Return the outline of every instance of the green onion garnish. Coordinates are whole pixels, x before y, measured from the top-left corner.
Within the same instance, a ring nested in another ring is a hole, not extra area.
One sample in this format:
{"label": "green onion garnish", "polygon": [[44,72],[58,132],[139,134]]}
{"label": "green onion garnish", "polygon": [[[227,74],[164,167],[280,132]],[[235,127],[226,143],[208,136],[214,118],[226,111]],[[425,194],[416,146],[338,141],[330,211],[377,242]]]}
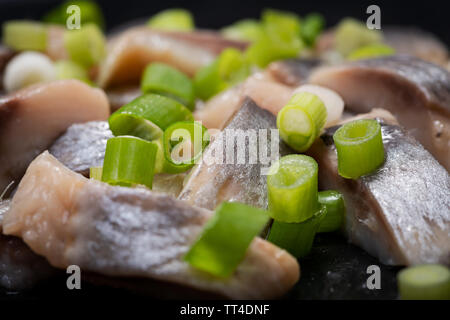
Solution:
{"label": "green onion garnish", "polygon": [[316,39],[322,31],[325,25],[325,21],[322,15],[315,13],[313,13],[306,16],[302,22],[301,27],[301,34],[304,41],[308,46],[314,46]]}
{"label": "green onion garnish", "polygon": [[391,47],[383,44],[372,44],[374,45],[370,45],[359,48],[352,52],[348,57],[349,60],[356,60],[374,58],[384,56],[394,55],[395,54],[395,50]]}
{"label": "green onion garnish", "polygon": [[233,24],[225,28],[221,31],[224,36],[230,39],[245,41],[255,42],[262,36],[264,31],[261,23],[256,20],[248,19],[244,19]]}
{"label": "green onion garnish", "polygon": [[165,95],[171,98],[178,100],[192,111],[194,107],[195,97],[193,85],[192,81],[184,74],[171,66],[161,63],[153,63],[148,65],[144,71],[141,82],[141,91],[144,93],[156,93],[161,95]]}
{"label": "green onion garnish", "polygon": [[216,209],[215,214],[206,224],[200,236],[187,253],[185,259],[190,265],[196,268],[220,277],[227,277],[231,275],[244,257],[248,247],[255,236],[259,234],[267,223],[269,218],[266,211],[248,206],[240,203],[232,203],[224,202]]}
{"label": "green onion garnish", "polygon": [[3,24],[3,43],[7,46],[15,50],[20,51],[30,50],[39,51],[45,51],[47,46],[47,29],[44,24],[32,21],[22,20],[12,20],[14,21],[9,21]]}
{"label": "green onion garnish", "polygon": [[200,157],[204,149],[208,144],[210,139],[207,129],[199,123],[192,121],[186,121],[184,122],[178,122],[173,124],[164,131],[163,141],[164,155],[165,158],[168,163],[163,168],[164,172],[171,173],[179,173],[184,172],[191,168]]}
{"label": "green onion garnish", "polygon": [[102,174],[103,168],[101,167],[91,167],[90,170],[90,179],[94,179],[97,180],[102,181]]}
{"label": "green onion garnish", "polygon": [[114,135],[130,135],[139,137],[148,140],[153,140],[162,136],[163,131],[173,123],[180,121],[193,120],[191,112],[184,106],[177,101],[170,98],[155,94],[144,94],[119,109],[110,116],[109,121],[110,128]]}
{"label": "green onion garnish", "polygon": [[66,30],[64,36],[64,45],[71,59],[75,62],[85,67],[89,67],[99,63],[106,53],[106,41],[102,32],[97,25],[90,23],[82,26],[81,29],[70,30]]}
{"label": "green onion garnish", "polygon": [[42,19],[45,22],[55,24],[60,24],[65,26],[69,15],[67,12],[67,8],[71,5],[75,5],[79,6],[81,15],[80,16],[80,20],[81,25],[89,23],[93,23],[103,29],[105,24],[103,15],[100,6],[93,1],[87,0],[70,0],[57,7],[48,12]]}
{"label": "green onion garnish", "polygon": [[190,31],[194,29],[194,20],[191,13],[189,11],[182,9],[168,9],[170,10],[165,10],[155,15],[149,19],[147,25],[155,29],[173,31]]}
{"label": "green onion garnish", "polygon": [[318,208],[318,167],[317,163],[313,158],[303,155],[288,155],[281,158],[271,166],[267,179],[268,193],[268,198],[270,214],[274,219],[283,222],[302,222],[312,217]]}
{"label": "green onion garnish", "polygon": [[243,80],[248,76],[250,72],[248,64],[247,64],[243,55],[239,50],[233,48],[229,48],[224,50],[214,62],[198,71],[195,76],[194,81],[194,87],[196,95],[203,100],[207,100],[218,93],[235,84]]}
{"label": "green onion garnish", "polygon": [[338,129],[332,137],[336,146],[338,158],[338,171],[341,176],[345,178],[356,179],[372,172],[382,165],[385,157],[380,124],[375,120],[369,120],[365,119],[351,122],[345,124]]}
{"label": "green onion garnish", "polygon": [[337,191],[331,190],[326,191],[318,192],[318,200],[321,205],[325,205],[327,210],[325,216],[322,221],[319,227],[318,232],[332,232],[340,229],[344,223],[345,215],[345,209],[343,197],[341,193]]}
{"label": "green onion garnish", "polygon": [[382,42],[382,34],[377,30],[372,30],[368,29],[366,25],[358,20],[347,18],[342,21],[338,26],[336,32],[335,38],[336,46],[337,51],[341,53],[345,57],[349,54],[358,49],[365,46],[380,43]]}
{"label": "green onion garnish", "polygon": [[450,300],[450,270],[446,266],[433,264],[429,264],[427,265],[419,265],[407,268],[400,271],[397,277],[400,295],[402,300]]}
{"label": "green onion garnish", "polygon": [[139,185],[143,185],[151,189],[152,185],[157,147],[154,143],[136,137],[126,136],[110,138],[107,143],[102,173],[102,181],[114,185],[128,186]]}
{"label": "green onion garnish", "polygon": [[81,81],[85,82],[92,85],[92,81],[89,78],[87,70],[73,61],[65,60],[60,60],[55,63],[56,70],[58,79],[77,79]]}
{"label": "green onion garnish", "polygon": [[274,220],[269,233],[268,240],[281,248],[285,249],[294,256],[298,258],[304,257],[310,252],[314,239],[316,233],[326,214],[326,206],[321,206],[319,210],[311,217],[307,220],[300,223],[287,223]]}
{"label": "green onion garnish", "polygon": [[299,152],[302,152],[307,150],[319,135],[326,121],[327,115],[327,110],[322,100],[312,93],[306,92],[301,92],[294,95],[285,107],[280,110],[277,116],[277,125],[281,138],[290,146]]}

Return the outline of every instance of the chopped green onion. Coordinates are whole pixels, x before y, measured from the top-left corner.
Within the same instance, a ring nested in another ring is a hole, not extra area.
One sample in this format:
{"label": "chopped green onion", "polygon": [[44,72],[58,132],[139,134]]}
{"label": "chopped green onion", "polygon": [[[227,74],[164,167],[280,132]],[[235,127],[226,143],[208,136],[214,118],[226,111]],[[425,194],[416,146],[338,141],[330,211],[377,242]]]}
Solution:
{"label": "chopped green onion", "polygon": [[58,79],[77,79],[81,81],[85,82],[92,85],[92,81],[89,78],[87,70],[81,66],[74,62],[67,60],[60,60],[55,63],[56,70]]}
{"label": "chopped green onion", "polygon": [[301,34],[304,41],[308,46],[314,46],[316,39],[322,31],[325,25],[325,21],[322,15],[315,13],[313,13],[306,16],[302,22],[301,29]]}
{"label": "chopped green onion", "polygon": [[347,18],[342,21],[338,26],[336,32],[335,38],[336,46],[337,51],[341,53],[345,57],[352,52],[364,46],[381,43],[382,39],[382,34],[377,30],[371,30],[363,23],[354,19]]}
{"label": "chopped green onion", "polygon": [[345,215],[345,209],[343,197],[341,193],[337,191],[331,190],[326,191],[318,192],[318,200],[320,204],[326,206],[326,214],[319,227],[318,232],[332,232],[340,229],[344,223]]}
{"label": "chopped green onion", "polygon": [[194,29],[194,20],[191,13],[189,11],[182,9],[168,9],[170,10],[165,10],[153,16],[147,23],[150,27],[161,30],[176,31],[190,31]]}
{"label": "chopped green onion", "polygon": [[326,213],[326,208],[323,204],[318,211],[314,213],[314,215],[307,220],[300,223],[287,223],[274,220],[269,233],[268,240],[281,248],[285,249],[294,256],[298,258],[304,257],[310,252],[314,239],[316,233]]}
{"label": "chopped green onion", "polygon": [[269,218],[266,211],[248,206],[240,203],[232,203],[224,202],[216,209],[215,214],[206,224],[200,236],[187,253],[185,259],[190,265],[196,268],[210,273],[219,277],[227,277],[231,275],[244,257],[247,249],[254,237],[258,235],[267,223]]}
{"label": "chopped green onion", "polygon": [[94,179],[97,180],[102,181],[102,174],[103,168],[101,167],[91,167],[90,170],[90,179]]}
{"label": "chopped green onion", "polygon": [[180,121],[193,120],[191,112],[184,106],[178,102],[170,98],[155,94],[144,94],[119,109],[110,116],[109,121],[110,128],[114,135],[130,135],[139,137],[148,140],[152,140],[157,139],[162,136],[163,131],[173,123]]}
{"label": "chopped green onion", "polygon": [[85,67],[89,67],[99,63],[106,53],[106,41],[101,31],[97,25],[90,23],[82,26],[81,29],[69,30],[65,31],[64,38],[64,45],[71,59],[75,62]]}
{"label": "chopped green onion", "polygon": [[356,60],[374,58],[384,56],[394,55],[395,54],[395,50],[391,47],[383,44],[372,44],[374,45],[370,45],[359,48],[352,52],[348,57],[349,60]]}
{"label": "chopped green onion", "polygon": [[67,13],[67,8],[71,5],[75,5],[79,6],[81,15],[80,16],[80,21],[81,25],[89,23],[93,23],[103,29],[105,24],[104,19],[101,8],[94,1],[82,0],[70,0],[55,8],[48,12],[42,19],[44,22],[56,24],[66,25],[67,20],[71,13]]}
{"label": "chopped green onion", "polygon": [[407,268],[400,271],[397,277],[400,295],[402,300],[450,300],[450,270],[446,266],[433,264],[419,265]]}
{"label": "chopped green onion", "polygon": [[281,158],[270,167],[267,179],[269,208],[272,218],[281,222],[301,222],[311,218],[318,208],[318,167],[317,163],[313,158],[303,155],[288,155]]}
{"label": "chopped green onion", "polygon": [[277,125],[281,137],[287,144],[298,152],[302,152],[307,150],[319,135],[326,121],[327,115],[326,107],[320,98],[314,94],[307,92],[299,92],[293,96],[286,106],[281,109],[277,116]]}
{"label": "chopped green onion", "polygon": [[225,28],[221,31],[224,36],[230,39],[254,42],[258,40],[262,36],[264,31],[261,23],[255,20],[249,19],[245,19],[235,23],[232,25]]}
{"label": "chopped green onion", "polygon": [[218,93],[235,84],[243,80],[248,76],[250,72],[248,64],[247,64],[243,55],[239,50],[233,48],[229,48],[224,50],[216,60],[211,64],[199,70],[196,74],[194,80],[194,87],[196,95],[203,100],[207,100]]}
{"label": "chopped green onion", "polygon": [[129,186],[138,185],[143,185],[151,189],[152,185],[157,147],[154,143],[136,137],[126,136],[110,138],[107,142],[102,174],[102,181],[106,182],[113,185]]}
{"label": "chopped green onion", "polygon": [[32,21],[22,20],[14,20],[3,23],[3,43],[7,46],[15,50],[20,51],[30,50],[39,51],[45,51],[47,46],[47,29],[44,24]]}
{"label": "chopped green onion", "polygon": [[153,63],[148,65],[144,71],[141,82],[141,91],[144,93],[156,93],[161,95],[165,95],[179,101],[191,110],[194,108],[195,97],[193,85],[192,81],[184,74],[171,66],[161,63]]}
{"label": "chopped green onion", "polygon": [[208,144],[210,139],[207,129],[198,122],[190,121],[186,121],[184,122],[178,122],[173,124],[164,131],[163,142],[164,152],[164,156],[169,165],[166,165],[164,169],[166,173],[180,173],[186,171],[191,168],[200,157],[204,149]]}
{"label": "chopped green onion", "polygon": [[280,33],[300,36],[300,29],[301,24],[299,16],[294,13],[290,12],[271,9],[266,9],[262,12],[262,16],[261,16],[263,24],[269,29],[276,29],[275,32]]}
{"label": "chopped green onion", "polygon": [[338,159],[338,171],[341,176],[345,178],[356,179],[372,172],[382,165],[385,157],[380,124],[375,120],[369,120],[365,119],[351,122],[345,124],[337,130],[333,136],[333,139],[336,146]]}

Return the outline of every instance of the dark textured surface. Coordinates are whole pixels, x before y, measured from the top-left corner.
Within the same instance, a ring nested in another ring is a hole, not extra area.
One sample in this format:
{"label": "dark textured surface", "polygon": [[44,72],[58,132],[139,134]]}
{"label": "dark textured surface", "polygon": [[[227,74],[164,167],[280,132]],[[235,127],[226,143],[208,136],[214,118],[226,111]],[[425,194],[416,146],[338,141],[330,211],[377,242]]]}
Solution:
{"label": "dark textured surface", "polygon": [[[292,290],[286,295],[284,299],[299,299],[303,300],[318,299],[397,299],[396,274],[400,268],[384,266],[361,249],[350,244],[341,236],[336,234],[322,234],[317,236],[311,253],[300,261],[302,275],[300,280]],[[102,285],[96,285],[83,281],[80,290],[66,290],[66,275],[62,273],[26,292],[13,293],[0,289],[0,299],[15,300],[54,299],[62,299],[75,297],[88,300],[100,297],[101,299],[116,298],[132,299],[143,296],[125,289],[113,288]],[[371,265],[378,265],[381,270],[381,290],[370,290],[365,286],[369,275],[366,268]]]}

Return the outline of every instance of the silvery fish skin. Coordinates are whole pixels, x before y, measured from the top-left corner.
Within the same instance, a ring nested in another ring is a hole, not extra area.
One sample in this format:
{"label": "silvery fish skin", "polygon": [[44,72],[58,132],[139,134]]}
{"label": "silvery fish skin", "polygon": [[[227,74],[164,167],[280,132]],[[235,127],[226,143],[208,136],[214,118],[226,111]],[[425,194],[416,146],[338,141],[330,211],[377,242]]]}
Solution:
{"label": "silvery fish skin", "polygon": [[[276,128],[276,117],[269,112],[260,108],[251,99],[246,99],[240,108],[231,119],[223,131],[219,133],[204,152],[201,162],[193,168],[189,179],[180,195],[179,199],[185,200],[194,205],[212,210],[223,201],[236,201],[262,208],[267,208],[267,196],[266,175],[261,174],[263,168],[270,167],[270,163],[281,155],[289,153],[288,147],[279,141],[278,132],[272,137],[269,132],[265,135],[266,139],[258,137],[256,143],[249,144],[249,138],[244,138],[246,142],[241,145],[227,143],[227,137],[231,140],[233,132],[242,138],[249,133],[249,129],[255,130],[257,136],[260,129],[269,131]],[[268,154],[267,163],[263,164],[258,161],[254,163],[249,162],[250,158],[261,160],[257,153],[261,154],[261,149],[257,145],[269,147],[276,152]],[[224,157],[222,163],[215,162],[218,153]],[[238,162],[239,153],[245,155],[245,161]],[[231,161],[231,156],[235,162],[230,164],[227,160]]]}
{"label": "silvery fish skin", "polygon": [[83,175],[88,176],[90,167],[97,167],[102,166],[106,147],[107,140],[114,137],[106,121],[93,121],[81,124],[75,124],[68,128],[66,132],[54,142],[48,151],[56,158],[70,169]]}
{"label": "silvery fish skin", "polygon": [[[392,265],[413,265],[425,263],[437,263],[450,264],[450,178],[448,173],[417,141],[398,125],[390,124],[379,118],[382,128],[382,134],[386,157],[385,163],[373,173],[355,180],[344,179],[337,174],[337,157],[332,137],[338,127],[329,128],[321,138],[317,140],[308,152],[319,163],[319,188],[340,190],[344,196],[347,213],[345,230],[349,240],[380,259],[382,263]],[[373,117],[373,113],[367,117]]]}
{"label": "silvery fish skin", "polygon": [[373,108],[383,108],[393,113],[401,125],[407,129],[427,150],[431,152],[446,169],[450,171],[450,73],[446,70],[417,58],[406,56],[390,56],[379,58],[354,62],[339,66],[320,68],[311,75],[310,79],[312,83],[328,87],[340,94],[349,110],[359,113],[369,112]]}
{"label": "silvery fish skin", "polygon": [[324,63],[320,59],[312,58],[300,58],[298,59],[290,59],[278,61],[272,63],[267,67],[267,71],[278,81],[283,84],[293,87],[296,87],[306,83],[312,71]]}
{"label": "silvery fish skin", "polygon": [[75,264],[83,270],[113,277],[152,279],[208,292],[212,295],[238,299],[259,299],[279,297],[292,287],[299,278],[299,266],[296,259],[285,251],[259,238],[253,240],[244,258],[233,275],[226,279],[214,277],[191,267],[183,258],[212,214],[209,210],[195,207],[167,195],[156,193],[144,188],[128,188],[113,186],[91,179],[87,179],[65,167],[46,151],[30,165],[13,198],[10,210],[5,214],[3,225],[4,234],[20,236],[34,252],[43,256],[55,267],[62,268]]}

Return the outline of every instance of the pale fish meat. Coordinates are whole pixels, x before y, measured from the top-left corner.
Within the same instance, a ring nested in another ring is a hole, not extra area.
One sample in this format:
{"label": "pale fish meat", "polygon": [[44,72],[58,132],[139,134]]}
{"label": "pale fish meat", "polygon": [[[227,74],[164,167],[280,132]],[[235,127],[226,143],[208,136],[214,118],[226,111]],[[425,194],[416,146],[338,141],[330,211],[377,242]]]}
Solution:
{"label": "pale fish meat", "polygon": [[21,237],[33,251],[43,256],[55,267],[62,268],[75,264],[83,270],[111,277],[152,279],[208,292],[212,295],[238,299],[260,299],[280,297],[297,282],[299,276],[299,266],[296,259],[285,251],[257,237],[253,240],[244,259],[230,278],[217,278],[193,268],[182,258],[195,240],[212,213],[207,210],[191,206],[186,202],[142,188],[127,188],[110,185],[86,178],[69,170],[48,153],[44,152],[30,165],[15,194],[9,211],[4,215],[3,233]]}
{"label": "pale fish meat", "polygon": [[[338,127],[329,128],[321,138],[316,141],[308,152],[319,163],[319,188],[324,189],[336,189],[343,193],[346,207],[346,222],[345,231],[349,240],[380,259],[382,263],[392,265],[411,265],[427,263],[435,263],[450,264],[450,175],[415,139],[399,126],[381,118],[377,118],[382,127],[382,134],[386,157],[385,163],[373,173],[355,180],[345,179],[339,176],[337,170],[337,157],[332,137]],[[366,118],[374,118],[380,115],[376,112],[366,115]]]}

